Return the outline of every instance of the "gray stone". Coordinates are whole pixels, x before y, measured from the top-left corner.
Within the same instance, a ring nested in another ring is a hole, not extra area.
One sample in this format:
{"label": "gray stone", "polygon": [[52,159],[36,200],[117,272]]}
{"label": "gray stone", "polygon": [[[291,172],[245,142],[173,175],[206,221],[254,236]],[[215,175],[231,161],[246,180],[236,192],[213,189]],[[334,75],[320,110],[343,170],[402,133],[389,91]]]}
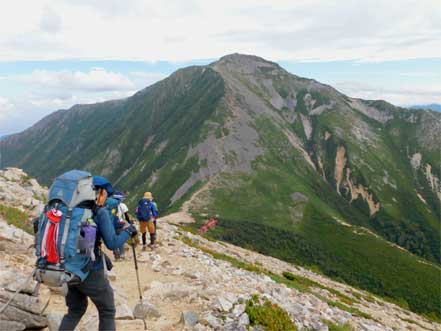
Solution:
{"label": "gray stone", "polygon": [[5,320],[1,320],[0,318],[0,330],[16,331],[20,331],[25,330],[26,326],[22,323],[14,321]]}
{"label": "gray stone", "polygon": [[195,326],[198,322],[199,318],[197,314],[195,312],[191,311],[183,311],[181,315],[180,323],[181,323],[186,327],[190,327]]}
{"label": "gray stone", "polygon": [[232,313],[235,317],[239,317],[241,315],[245,312],[246,305],[244,304],[239,304],[235,305],[233,310]]}
{"label": "gray stone", "polygon": [[116,306],[116,312],[115,319],[120,320],[130,320],[134,319],[134,317],[132,311],[127,304],[123,303],[122,303]]}
{"label": "gray stone", "polygon": [[211,314],[212,313],[208,313],[204,315],[205,316],[201,319],[201,323],[202,323],[211,327],[215,329],[219,327],[222,323],[222,321],[216,317]]}
{"label": "gray stone", "polygon": [[137,304],[136,305],[133,310],[133,315],[135,319],[145,319],[149,317],[159,318],[161,315],[157,309],[146,299],[143,299],[142,304],[141,302]]}
{"label": "gray stone", "polygon": [[219,329],[219,330],[226,331],[247,331],[247,330],[246,326],[240,324],[236,322],[231,322],[227,324]]}
{"label": "gray stone", "polygon": [[250,323],[249,317],[247,313],[243,313],[240,317],[238,322],[239,322],[240,325],[248,326]]}
{"label": "gray stone", "polygon": [[16,321],[24,324],[28,328],[42,328],[47,326],[48,322],[46,317],[27,312],[13,306],[9,305],[0,315],[0,319],[3,319],[12,321]]}
{"label": "gray stone", "polygon": [[99,325],[99,321],[98,316],[94,315],[90,316],[88,316],[88,318],[84,320],[83,324],[82,322],[82,328],[81,326],[80,331],[98,330]]}
{"label": "gray stone", "polygon": [[[141,320],[117,320],[115,321],[116,329],[117,330],[137,331],[144,331],[144,322]],[[93,329],[90,329],[86,331],[93,330],[97,330],[97,328]]]}
{"label": "gray stone", "polygon": [[46,316],[47,318],[49,331],[58,331],[62,320],[64,315],[61,313],[53,312],[49,312]]}
{"label": "gray stone", "polygon": [[193,327],[192,331],[206,331],[207,329],[204,325],[197,323],[199,324],[197,324]]}
{"label": "gray stone", "polygon": [[[4,270],[0,271],[0,286],[6,289],[11,292],[15,292],[15,291],[20,289],[20,293],[25,293],[33,295],[36,291],[37,282],[32,280],[28,282],[27,286],[23,288],[23,286],[29,275],[25,276],[19,273],[15,270],[10,269],[8,270]],[[0,231],[1,233],[1,228]]]}
{"label": "gray stone", "polygon": [[227,312],[231,310],[233,306],[231,302],[222,297],[217,297],[219,298],[216,298],[213,305],[214,305],[214,307],[220,311],[222,311]]}
{"label": "gray stone", "polygon": [[[15,298],[11,301],[10,305],[20,309],[31,313],[38,314],[41,312],[42,308],[40,305],[39,299],[36,297],[27,295],[25,294],[19,293],[15,295]],[[5,291],[0,290],[0,306],[3,306],[14,294],[13,292]]]}

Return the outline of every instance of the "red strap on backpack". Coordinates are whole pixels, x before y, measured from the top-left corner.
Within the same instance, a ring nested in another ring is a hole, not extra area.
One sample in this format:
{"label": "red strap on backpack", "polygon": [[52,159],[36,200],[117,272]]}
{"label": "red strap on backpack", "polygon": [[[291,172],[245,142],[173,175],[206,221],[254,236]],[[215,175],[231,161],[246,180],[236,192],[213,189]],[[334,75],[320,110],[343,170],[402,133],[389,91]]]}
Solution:
{"label": "red strap on backpack", "polygon": [[46,213],[46,215],[49,221],[43,239],[42,250],[41,255],[46,257],[47,263],[59,263],[60,260],[59,257],[57,241],[58,241],[58,235],[59,223],[62,218],[62,212],[56,209],[52,209]]}

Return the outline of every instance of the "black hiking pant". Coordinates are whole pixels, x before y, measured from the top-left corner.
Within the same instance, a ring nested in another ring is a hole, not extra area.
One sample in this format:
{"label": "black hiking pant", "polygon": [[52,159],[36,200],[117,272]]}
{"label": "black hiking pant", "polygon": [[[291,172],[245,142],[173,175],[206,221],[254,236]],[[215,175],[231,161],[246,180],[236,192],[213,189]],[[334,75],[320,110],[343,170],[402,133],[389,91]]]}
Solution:
{"label": "black hiking pant", "polygon": [[92,271],[82,284],[73,286],[69,286],[67,295],[65,299],[68,309],[68,313],[64,316],[59,329],[61,331],[70,331],[75,329],[81,318],[87,310],[88,302],[87,298],[90,298],[97,308],[99,315],[99,331],[115,331],[115,314],[114,293],[109,282],[105,277],[103,269],[98,271]]}

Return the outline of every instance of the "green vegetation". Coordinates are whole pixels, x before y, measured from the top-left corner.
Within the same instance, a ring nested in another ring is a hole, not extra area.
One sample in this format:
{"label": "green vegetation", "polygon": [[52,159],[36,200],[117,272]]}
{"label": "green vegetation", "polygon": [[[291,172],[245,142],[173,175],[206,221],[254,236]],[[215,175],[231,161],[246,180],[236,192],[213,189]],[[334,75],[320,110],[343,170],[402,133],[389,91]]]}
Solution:
{"label": "green vegetation", "polygon": [[251,325],[260,325],[264,327],[266,331],[296,331],[297,329],[295,325],[291,320],[287,312],[277,305],[272,303],[266,298],[260,298],[256,295],[252,296],[246,303],[246,310],[245,310],[249,317]]}
{"label": "green vegetation", "polygon": [[349,306],[340,302],[335,301],[327,300],[328,305],[339,308],[340,309],[348,312],[355,316],[361,317],[363,318],[375,320],[372,316],[366,313],[365,313],[354,307]]}
{"label": "green vegetation", "polygon": [[413,319],[402,318],[402,320],[408,323],[414,324],[425,330],[429,330],[428,329],[416,321],[412,320]]}
{"label": "green vegetation", "polygon": [[7,206],[0,204],[0,217],[6,221],[7,223],[15,226],[25,231],[30,234],[33,234],[33,230],[31,225],[28,224],[29,215],[22,211],[16,208]]}
{"label": "green vegetation", "polygon": [[344,303],[352,305],[352,304],[357,302],[357,300],[351,298],[343,294],[339,291],[332,288],[330,288],[312,280],[308,278],[292,274],[292,273],[285,271],[282,275],[291,282],[296,283],[308,290],[312,287],[313,288],[318,288],[323,289],[338,297],[339,300]]}
{"label": "green vegetation", "polygon": [[342,324],[343,325],[336,324],[330,321],[324,321],[324,322],[328,327],[329,331],[352,331],[354,330],[352,326],[348,323]]}

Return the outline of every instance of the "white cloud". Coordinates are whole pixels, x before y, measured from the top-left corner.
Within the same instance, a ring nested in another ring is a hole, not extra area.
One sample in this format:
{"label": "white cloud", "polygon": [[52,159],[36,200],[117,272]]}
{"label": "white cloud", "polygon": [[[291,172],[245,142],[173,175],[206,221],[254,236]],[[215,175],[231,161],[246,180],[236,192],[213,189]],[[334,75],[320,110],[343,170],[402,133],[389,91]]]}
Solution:
{"label": "white cloud", "polygon": [[341,92],[349,96],[369,100],[376,100],[381,99],[396,105],[405,106],[419,104],[441,103],[441,86],[437,86],[427,87],[423,89],[420,87],[394,88],[387,88],[379,86],[373,86],[356,82],[342,82],[334,84],[334,87]]}
{"label": "white cloud", "polygon": [[3,119],[10,115],[10,114],[14,107],[14,104],[11,103],[8,98],[7,98],[0,96],[0,119]]}
{"label": "white cloud", "polygon": [[2,114],[6,114],[5,113],[10,111],[14,106],[9,100],[8,98],[2,97],[0,95],[0,117],[2,117]]}
{"label": "white cloud", "polygon": [[123,75],[122,74],[113,72],[98,68],[92,68],[89,72],[75,71],[67,71],[69,70],[59,71],[35,70],[30,75],[20,75],[15,78],[25,83],[31,84],[42,89],[60,89],[66,91],[89,91],[93,92],[102,91],[110,91],[133,90],[134,86],[133,82]]}
{"label": "white cloud", "polygon": [[[226,0],[221,3],[212,1],[196,0],[188,1],[170,0],[166,1],[140,0],[119,1],[115,0],[35,0],[31,1],[17,0],[0,9],[0,60],[77,58],[75,59],[124,59],[181,61],[204,58],[217,58],[228,53],[237,52],[259,55],[272,60],[344,60],[353,59],[373,61],[416,58],[441,57],[441,8],[438,0],[402,0],[398,7],[395,1],[317,1]],[[47,40],[37,32],[42,30],[56,32],[55,40]]]}
{"label": "white cloud", "polygon": [[56,33],[60,31],[61,30],[62,22],[61,16],[56,12],[52,9],[48,7],[45,7],[44,10],[42,17],[41,15],[40,25],[40,29],[45,32],[50,33]]}

